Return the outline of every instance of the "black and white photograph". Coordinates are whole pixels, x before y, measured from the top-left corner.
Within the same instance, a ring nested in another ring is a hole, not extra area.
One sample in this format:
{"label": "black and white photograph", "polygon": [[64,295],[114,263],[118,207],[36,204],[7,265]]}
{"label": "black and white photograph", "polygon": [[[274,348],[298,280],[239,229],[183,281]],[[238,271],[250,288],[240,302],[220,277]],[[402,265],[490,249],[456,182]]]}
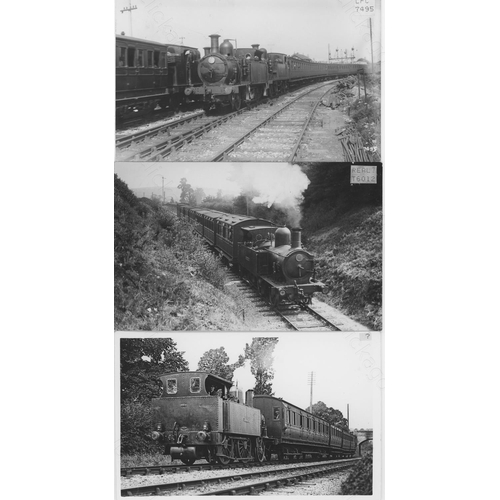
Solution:
{"label": "black and white photograph", "polygon": [[382,284],[382,165],[333,164],[324,162],[295,165],[276,163],[262,164],[221,164],[115,163],[115,330],[120,331],[316,331],[381,331],[383,324]]}
{"label": "black and white photograph", "polygon": [[116,62],[116,162],[166,161],[171,162],[320,162],[382,162],[381,113],[381,63],[383,56],[381,40],[381,0],[315,0],[306,4],[297,0],[255,0],[251,4],[229,0],[139,0],[136,4],[126,0],[115,0]]}
{"label": "black and white photograph", "polygon": [[380,333],[350,333],[334,335],[315,333],[305,344],[303,336],[295,334],[276,337],[254,337],[250,334],[177,334],[173,337],[123,335],[115,337],[119,368],[119,432],[116,437],[116,453],[120,474],[117,478],[117,488],[121,496],[167,495],[368,495],[380,499],[381,435],[381,397],[384,380],[381,364]]}

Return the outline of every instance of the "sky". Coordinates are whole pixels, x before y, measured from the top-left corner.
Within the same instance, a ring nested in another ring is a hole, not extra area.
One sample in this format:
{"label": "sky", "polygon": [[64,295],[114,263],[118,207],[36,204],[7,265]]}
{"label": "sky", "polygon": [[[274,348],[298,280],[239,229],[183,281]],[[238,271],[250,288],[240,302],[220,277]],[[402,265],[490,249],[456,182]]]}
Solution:
{"label": "sky", "polygon": [[[336,47],[340,50],[348,49],[349,56],[354,46],[356,59],[362,57],[371,61],[369,16],[356,14],[356,4],[365,0],[260,0],[249,2],[238,0],[115,0],[115,32],[163,43],[181,44],[198,48],[203,55],[203,47],[210,45],[209,34],[221,34],[220,43],[225,38],[237,40],[237,47],[249,47],[256,42],[271,52],[281,52],[288,54],[298,52],[318,61],[328,61],[328,44],[334,58]],[[375,0],[376,11],[372,18],[374,62],[380,61],[382,51],[380,29],[380,0]],[[130,6],[138,8],[131,11],[120,12]]]}
{"label": "sky", "polygon": [[[380,334],[372,333],[371,340],[364,340],[366,334],[342,332],[330,333],[299,334],[288,332],[279,336],[279,341],[275,349],[273,366],[275,371],[273,387],[276,396],[304,409],[308,407],[310,399],[309,372],[314,371],[316,380],[313,390],[313,403],[323,401],[326,405],[340,410],[346,416],[347,403],[350,405],[350,428],[374,428],[378,423],[376,408],[380,407],[380,389],[384,382],[380,353]],[[243,354],[244,346],[258,335],[249,333],[191,332],[168,335],[176,342],[178,350],[185,352],[184,357],[188,361],[190,370],[196,371],[199,359],[206,351],[223,346],[230,359],[230,363],[236,362],[239,354]],[[235,371],[234,380],[243,391],[253,387],[256,380],[250,372],[249,365]]]}
{"label": "sky", "polygon": [[[162,177],[164,178],[165,188],[177,188],[182,178],[186,178],[188,182],[194,189],[201,188],[207,193],[209,189],[216,190],[222,190],[223,195],[237,196],[245,189],[254,189],[260,193],[259,202],[270,204],[276,203],[283,207],[295,206],[297,199],[308,186],[309,180],[305,174],[301,171],[299,166],[283,163],[170,163],[152,162],[148,163],[134,162],[115,163],[115,171],[120,179],[126,183],[130,189],[143,189],[146,197],[150,196],[150,192],[145,188],[162,187]],[[182,191],[178,190],[179,197]]]}

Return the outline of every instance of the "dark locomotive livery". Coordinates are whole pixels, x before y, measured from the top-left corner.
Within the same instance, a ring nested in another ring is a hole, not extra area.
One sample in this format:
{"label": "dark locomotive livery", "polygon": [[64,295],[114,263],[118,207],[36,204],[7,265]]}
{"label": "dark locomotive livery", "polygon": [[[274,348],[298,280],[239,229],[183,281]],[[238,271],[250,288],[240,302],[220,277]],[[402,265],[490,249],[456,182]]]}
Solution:
{"label": "dark locomotive livery", "polygon": [[183,90],[202,84],[198,74],[198,65],[200,58],[200,53],[196,48],[178,45],[159,43],[126,36],[116,35],[116,113],[117,119],[123,119],[134,113],[152,111],[158,105],[164,108],[169,107],[175,110],[180,104],[185,102],[187,97]]}
{"label": "dark locomotive livery", "polygon": [[315,279],[315,263],[313,255],[301,247],[301,228],[296,228],[291,231],[285,227],[280,227],[269,221],[249,216],[234,215],[208,209],[196,208],[180,204],[177,208],[178,217],[193,221],[197,233],[209,243],[231,265],[254,284],[259,291],[272,305],[277,306],[281,303],[287,301],[303,304],[311,303],[314,292],[322,292],[326,289],[323,283]]}
{"label": "dark locomotive livery", "polygon": [[322,63],[314,62],[309,59],[296,56],[290,56],[280,53],[271,53],[255,44],[250,48],[235,48],[227,38],[219,45],[219,34],[210,35],[211,41],[211,48],[205,48],[205,55],[200,61],[198,67],[199,77],[203,85],[196,87],[189,87],[185,89],[186,95],[196,94],[203,97],[205,110],[215,106],[230,105],[233,110],[239,110],[242,103],[257,101],[263,96],[273,97],[285,92],[292,88],[305,83],[310,83],[364,72],[367,65],[363,63],[340,64]]}
{"label": "dark locomotive livery", "polygon": [[231,390],[232,382],[206,372],[175,372],[161,376],[162,396],[152,400],[155,430],[151,433],[153,440],[165,446],[164,453],[187,464],[192,464],[198,459],[228,464],[234,461],[261,461],[270,460],[273,453],[281,460],[288,458],[299,458],[309,455],[316,457],[324,456],[333,458],[353,456],[357,448],[357,439],[353,434],[287,402],[271,396],[253,396],[253,390],[247,391],[244,405],[242,390]]}

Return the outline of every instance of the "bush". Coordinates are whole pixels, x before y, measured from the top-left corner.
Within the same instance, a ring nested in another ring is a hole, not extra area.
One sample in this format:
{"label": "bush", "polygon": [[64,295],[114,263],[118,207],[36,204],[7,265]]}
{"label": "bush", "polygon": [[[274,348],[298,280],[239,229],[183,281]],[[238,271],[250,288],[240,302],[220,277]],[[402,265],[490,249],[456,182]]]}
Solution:
{"label": "bush", "polygon": [[152,410],[149,405],[141,402],[122,401],[121,408],[121,454],[134,454],[140,452],[151,452],[152,439],[149,437],[152,430]]}
{"label": "bush", "polygon": [[359,461],[341,486],[341,495],[372,495],[373,484],[373,460],[371,455],[366,455]]}

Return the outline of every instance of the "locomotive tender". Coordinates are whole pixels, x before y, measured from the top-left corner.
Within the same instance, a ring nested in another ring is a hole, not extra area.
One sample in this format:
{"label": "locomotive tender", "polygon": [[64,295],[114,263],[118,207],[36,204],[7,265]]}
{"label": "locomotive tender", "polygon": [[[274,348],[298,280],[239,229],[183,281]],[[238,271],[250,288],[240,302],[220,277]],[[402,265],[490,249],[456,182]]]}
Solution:
{"label": "locomotive tender", "polygon": [[273,453],[281,460],[288,458],[300,458],[306,456],[349,457],[355,454],[358,439],[351,433],[289,403],[278,398],[269,396],[253,396],[253,390],[247,391],[244,405],[242,390],[231,390],[232,382],[206,372],[170,372],[160,377],[163,394],[151,402],[155,419],[152,440],[165,446],[164,453],[189,465],[202,458],[208,461],[228,464],[234,461],[259,461],[270,460]]}
{"label": "locomotive tender", "polygon": [[185,102],[187,97],[183,89],[201,84],[198,74],[198,65],[200,58],[200,53],[196,48],[180,45],[166,44],[125,36],[116,35],[116,119],[122,119],[134,113],[154,110],[157,105],[177,109],[180,104]]}
{"label": "locomotive tender", "polygon": [[266,49],[259,48],[259,44],[255,44],[250,48],[235,48],[227,38],[219,45],[219,35],[213,33],[211,37],[211,46],[205,48],[205,55],[199,62],[198,73],[203,86],[192,86],[185,89],[185,95],[195,94],[203,97],[205,109],[209,109],[213,106],[230,105],[233,110],[240,109],[242,102],[250,102],[257,101],[263,96],[273,97],[285,92],[299,85],[365,72],[366,63],[335,64],[314,62],[310,60],[296,56],[290,56],[280,53],[268,53]]}
{"label": "locomotive tender", "polygon": [[311,302],[313,294],[325,290],[325,284],[315,279],[315,263],[313,255],[301,247],[301,228],[295,228],[291,231],[285,227],[280,227],[267,220],[246,216],[228,214],[214,210],[191,207],[180,203],[177,207],[177,215],[194,223],[195,231],[203,238],[231,265],[254,284],[259,291],[272,305],[276,306],[285,301],[307,304]]}

